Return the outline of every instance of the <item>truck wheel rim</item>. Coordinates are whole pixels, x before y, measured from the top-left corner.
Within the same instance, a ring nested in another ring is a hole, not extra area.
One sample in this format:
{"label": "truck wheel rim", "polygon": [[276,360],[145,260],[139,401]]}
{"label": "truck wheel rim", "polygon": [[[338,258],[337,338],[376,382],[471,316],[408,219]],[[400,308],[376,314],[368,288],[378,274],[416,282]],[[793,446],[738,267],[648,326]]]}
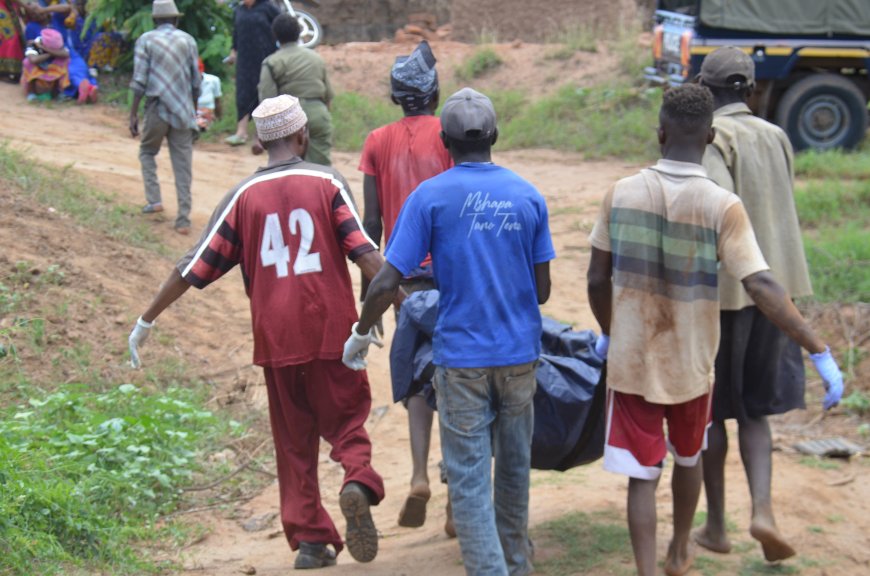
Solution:
{"label": "truck wheel rim", "polygon": [[808,100],[802,108],[798,124],[798,130],[803,140],[818,146],[830,145],[839,141],[848,130],[851,120],[851,115],[848,107],[841,99],[828,95],[818,95]]}

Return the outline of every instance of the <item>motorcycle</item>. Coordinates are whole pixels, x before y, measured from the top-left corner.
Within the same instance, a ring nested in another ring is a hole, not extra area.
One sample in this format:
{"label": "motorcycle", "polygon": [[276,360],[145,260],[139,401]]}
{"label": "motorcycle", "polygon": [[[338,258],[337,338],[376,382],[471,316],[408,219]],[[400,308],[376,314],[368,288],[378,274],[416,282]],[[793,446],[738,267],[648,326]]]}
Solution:
{"label": "motorcycle", "polygon": [[[299,40],[299,45],[308,48],[313,48],[321,42],[322,38],[322,29],[319,23],[309,12],[295,8],[289,0],[282,0],[279,5],[283,4],[284,10],[298,21],[301,29]],[[319,6],[316,0],[302,0],[306,3],[315,6]]]}

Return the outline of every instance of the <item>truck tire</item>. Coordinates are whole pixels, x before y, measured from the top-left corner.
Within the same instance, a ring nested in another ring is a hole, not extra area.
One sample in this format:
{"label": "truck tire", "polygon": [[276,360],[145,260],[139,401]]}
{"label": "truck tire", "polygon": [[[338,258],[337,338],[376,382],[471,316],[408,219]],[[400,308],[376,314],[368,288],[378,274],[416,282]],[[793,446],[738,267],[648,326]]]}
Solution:
{"label": "truck tire", "polygon": [[833,73],[816,73],[801,79],[787,90],[777,106],[776,123],[786,131],[796,151],[807,149],[853,148],[863,139],[868,125],[867,99],[857,85],[841,75]]}

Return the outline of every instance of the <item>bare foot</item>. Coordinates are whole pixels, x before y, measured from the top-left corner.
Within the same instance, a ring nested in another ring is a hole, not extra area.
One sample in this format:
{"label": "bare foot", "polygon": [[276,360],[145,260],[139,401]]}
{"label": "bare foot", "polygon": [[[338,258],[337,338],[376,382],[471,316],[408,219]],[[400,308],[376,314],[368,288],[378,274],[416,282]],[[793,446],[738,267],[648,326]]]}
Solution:
{"label": "bare foot", "polygon": [[694,561],[694,554],[689,550],[688,545],[680,551],[673,541],[671,541],[664,564],[664,571],[667,576],[683,576],[688,573],[692,566]]}
{"label": "bare foot", "polygon": [[773,523],[758,519],[754,519],[751,524],[750,529],[750,535],[761,543],[765,559],[769,562],[774,562],[786,559],[795,555],[796,551],[785,541]]}
{"label": "bare foot", "polygon": [[714,535],[712,530],[705,526],[697,529],[692,532],[692,539],[699,545],[708,550],[718,553],[725,554],[730,553],[732,547],[730,541],[725,534],[718,535]]}

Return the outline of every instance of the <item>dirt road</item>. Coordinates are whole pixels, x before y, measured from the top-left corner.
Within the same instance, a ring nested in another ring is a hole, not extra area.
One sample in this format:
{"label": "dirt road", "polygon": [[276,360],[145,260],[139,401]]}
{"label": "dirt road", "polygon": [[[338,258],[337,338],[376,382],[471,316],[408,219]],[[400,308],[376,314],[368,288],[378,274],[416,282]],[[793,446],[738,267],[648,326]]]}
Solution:
{"label": "dirt road", "polygon": [[[818,408],[778,423],[776,439],[774,496],[780,526],[801,554],[786,567],[810,575],[870,574],[870,489],[867,482],[869,468],[860,460],[829,469],[808,466],[788,450],[794,439],[824,434],[826,423],[814,418]],[[400,528],[395,524],[411,472],[405,410],[391,403],[386,352],[372,351],[369,374],[373,390],[373,409],[368,428],[375,446],[374,465],[384,476],[388,497],[373,513],[383,538],[377,561],[362,566],[343,553],[331,574],[394,575],[407,574],[456,576],[464,574],[456,541],[447,539],[443,533],[445,489],[437,483],[438,439],[435,433],[430,461],[433,496],[426,525],[419,529]],[[135,141],[128,136],[124,115],[106,107],[36,106],[25,104],[17,88],[0,83],[0,116],[7,119],[0,137],[43,163],[74,167],[100,188],[116,193],[119,202],[138,205],[144,202]],[[585,296],[585,271],[588,261],[588,235],[601,197],[614,181],[638,168],[619,162],[584,162],[576,155],[534,150],[496,153],[495,160],[535,183],[548,199],[554,243],[559,256],[552,266],[554,291],[543,313],[581,329],[595,327]],[[265,394],[257,373],[249,368],[251,348],[246,300],[240,282],[231,278],[201,294],[191,294],[188,303],[164,314],[160,329],[175,336],[176,345],[203,362],[203,376],[235,367],[246,371],[254,383],[245,394],[251,410],[265,410]],[[241,526],[247,519],[277,512],[277,486],[273,484],[252,500],[232,510],[204,512],[193,517],[209,528],[205,538],[177,554],[188,575],[228,576],[252,565],[260,575],[285,574],[294,560],[273,519],[263,531],[247,532]],[[530,521],[533,527],[571,511],[602,512],[623,522],[627,480],[604,472],[597,463],[565,474],[533,472]],[[213,207],[228,188],[264,162],[244,149],[199,143],[194,153],[193,218],[195,233],[201,229]],[[746,484],[735,449],[728,459],[728,507],[736,530],[732,536],[741,552],[715,559],[723,563],[723,573],[736,573],[761,555],[746,532],[749,512]],[[126,285],[106,272],[105,287],[125,293],[108,313],[132,315],[129,305],[141,308],[165,273],[158,269],[139,275],[138,285]],[[174,194],[167,152],[158,157],[167,213],[153,224],[179,255],[192,240],[173,234]],[[325,504],[342,527],[336,499],[342,473],[323,447],[321,473]],[[669,538],[670,502],[667,471],[659,493],[659,549],[662,556]],[[361,199],[361,180],[356,153],[335,153],[335,163]],[[94,267],[99,253],[69,253],[70,264],[82,268]],[[630,564],[597,569],[593,574],[631,573]],[[117,321],[108,335],[123,343],[127,328]],[[810,383],[811,402],[817,402],[819,385]],[[543,558],[556,552],[543,546],[538,551]],[[154,265],[168,271],[171,260]],[[138,263],[126,262],[127,269],[135,269]],[[14,241],[10,261],[17,257]],[[24,222],[20,234],[30,233]]]}

